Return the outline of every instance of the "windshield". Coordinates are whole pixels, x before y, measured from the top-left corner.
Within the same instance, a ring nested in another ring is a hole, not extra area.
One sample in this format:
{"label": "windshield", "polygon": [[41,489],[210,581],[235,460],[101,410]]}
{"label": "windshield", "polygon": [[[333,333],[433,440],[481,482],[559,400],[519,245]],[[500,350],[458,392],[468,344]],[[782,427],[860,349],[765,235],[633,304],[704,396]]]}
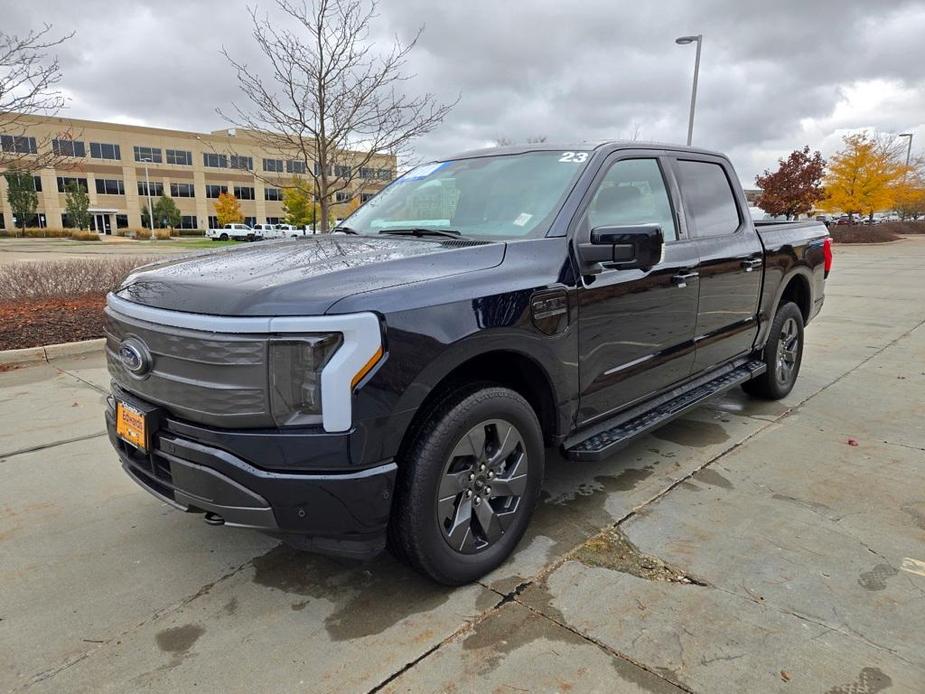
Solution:
{"label": "windshield", "polygon": [[560,204],[589,158],[589,151],[536,151],[521,154],[488,156],[427,164],[411,170],[365,204],[344,222],[344,226],[362,234],[376,234],[384,230],[413,229],[452,229],[464,237],[517,238],[544,236]]}

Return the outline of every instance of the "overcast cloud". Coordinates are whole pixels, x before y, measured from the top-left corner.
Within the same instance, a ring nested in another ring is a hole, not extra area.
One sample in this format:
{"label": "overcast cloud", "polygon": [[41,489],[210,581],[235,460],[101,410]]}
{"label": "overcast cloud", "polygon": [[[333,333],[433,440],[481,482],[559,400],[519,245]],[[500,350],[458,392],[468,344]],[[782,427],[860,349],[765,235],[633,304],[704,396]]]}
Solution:
{"label": "overcast cloud", "polygon": [[[540,135],[567,141],[624,138],[682,142],[686,136],[694,47],[673,44],[679,34],[705,34],[694,144],[730,153],[743,181],[750,186],[756,174],[796,147],[808,144],[830,155],[844,132],[865,127],[895,133],[914,130],[918,152],[925,144],[925,3],[882,0],[778,0],[773,3],[738,0],[623,2],[616,0],[471,0],[443,3],[426,0],[382,0],[376,34],[411,38],[419,25],[427,26],[408,69],[416,75],[407,88],[461,101],[441,127],[415,144],[419,158],[431,158],[492,143],[498,136],[518,140]],[[78,32],[60,51],[69,108],[61,115],[208,132],[226,126],[214,110],[238,99],[234,76],[219,52],[223,44],[239,59],[257,60],[245,3],[234,0],[159,0],[155,1],[34,0],[4,7],[4,30],[17,32],[49,22],[58,30]]]}

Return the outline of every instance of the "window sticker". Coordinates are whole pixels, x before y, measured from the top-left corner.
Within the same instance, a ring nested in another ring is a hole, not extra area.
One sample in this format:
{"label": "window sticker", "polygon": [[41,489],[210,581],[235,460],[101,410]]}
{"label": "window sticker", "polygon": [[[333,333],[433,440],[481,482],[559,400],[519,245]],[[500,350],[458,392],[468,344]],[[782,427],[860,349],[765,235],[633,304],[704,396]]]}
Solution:
{"label": "window sticker", "polygon": [[514,221],[513,224],[523,227],[532,219],[533,214],[524,213],[520,213]]}
{"label": "window sticker", "polygon": [[588,152],[577,152],[567,151],[563,153],[558,161],[561,163],[582,163],[586,161],[589,155]]}

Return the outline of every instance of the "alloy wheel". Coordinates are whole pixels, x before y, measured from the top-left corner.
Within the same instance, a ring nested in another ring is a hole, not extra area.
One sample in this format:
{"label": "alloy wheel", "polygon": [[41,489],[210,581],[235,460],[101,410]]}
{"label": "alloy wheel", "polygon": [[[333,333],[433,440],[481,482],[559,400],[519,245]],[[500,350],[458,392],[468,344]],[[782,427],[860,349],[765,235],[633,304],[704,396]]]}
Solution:
{"label": "alloy wheel", "polygon": [[775,375],[781,385],[789,384],[793,377],[796,367],[799,350],[799,330],[795,318],[787,318],[782,325],[777,347]]}
{"label": "alloy wheel", "polygon": [[482,422],[471,428],[455,445],[444,467],[437,493],[437,522],[447,543],[457,552],[471,554],[485,550],[501,538],[513,521],[521,506],[521,499],[527,488],[528,461],[523,436],[514,425],[504,420],[492,419]]}

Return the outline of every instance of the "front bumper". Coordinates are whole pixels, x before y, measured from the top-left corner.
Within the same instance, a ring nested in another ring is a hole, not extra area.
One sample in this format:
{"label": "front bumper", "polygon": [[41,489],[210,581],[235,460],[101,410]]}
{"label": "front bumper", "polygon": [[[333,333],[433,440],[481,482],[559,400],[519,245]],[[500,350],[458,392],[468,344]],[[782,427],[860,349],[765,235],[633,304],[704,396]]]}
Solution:
{"label": "front bumper", "polygon": [[[209,442],[189,438],[188,433],[197,429],[163,416],[151,437],[151,449],[146,455],[116,436],[114,407],[112,400],[106,414],[107,431],[125,471],[142,487],[164,502],[183,511],[206,514],[209,522],[263,530],[310,551],[362,558],[373,556],[383,550],[396,472],[395,462],[387,461],[370,468],[327,473],[281,472],[264,470]],[[344,468],[345,459],[332,459],[327,469]],[[120,393],[130,404],[145,404]],[[265,443],[272,448],[271,434],[264,434]],[[332,447],[332,452],[350,447]]]}

